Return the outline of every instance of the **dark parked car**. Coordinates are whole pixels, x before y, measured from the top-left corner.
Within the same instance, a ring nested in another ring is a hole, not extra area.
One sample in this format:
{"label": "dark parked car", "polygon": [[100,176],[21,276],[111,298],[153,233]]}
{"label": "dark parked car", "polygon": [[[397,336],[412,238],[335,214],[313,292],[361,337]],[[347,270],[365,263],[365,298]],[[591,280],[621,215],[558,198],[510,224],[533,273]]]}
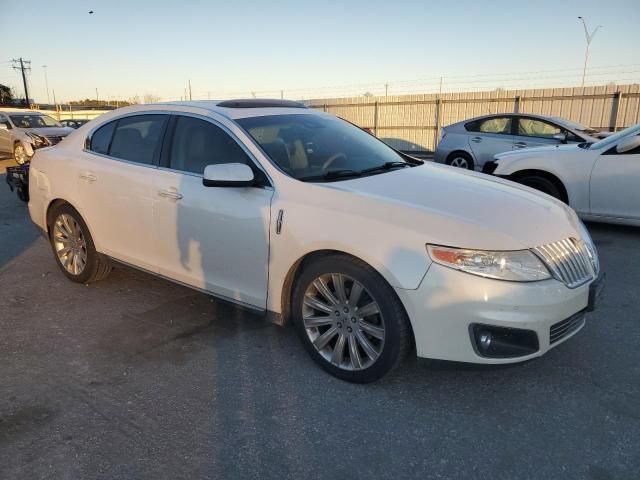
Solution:
{"label": "dark parked car", "polygon": [[76,129],[89,122],[89,119],[65,119],[58,122],[64,126],[70,127],[74,129]]}

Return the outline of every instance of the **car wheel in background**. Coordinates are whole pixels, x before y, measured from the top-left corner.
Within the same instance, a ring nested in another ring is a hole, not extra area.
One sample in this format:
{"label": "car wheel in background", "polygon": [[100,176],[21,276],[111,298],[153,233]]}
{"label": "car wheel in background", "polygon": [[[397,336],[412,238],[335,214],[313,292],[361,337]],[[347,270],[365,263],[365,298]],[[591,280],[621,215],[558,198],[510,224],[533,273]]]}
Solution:
{"label": "car wheel in background", "polygon": [[468,153],[462,152],[454,152],[447,157],[446,164],[455,167],[462,168],[470,170],[474,170],[474,164],[473,159]]}
{"label": "car wheel in background", "polygon": [[96,251],[92,238],[84,221],[77,211],[68,204],[62,204],[54,208],[49,217],[49,238],[55,258],[61,270],[70,280],[80,283],[89,283],[100,280],[106,277],[112,269],[109,259]]}
{"label": "car wheel in background", "polygon": [[29,157],[24,146],[23,147],[22,143],[17,142],[14,146],[13,156],[16,163],[20,165],[24,164],[25,163],[29,160]]}
{"label": "car wheel in background", "polygon": [[377,380],[398,365],[408,352],[412,344],[412,336],[409,321],[403,306],[394,291],[376,271],[363,262],[347,255],[333,255],[320,258],[305,265],[296,283],[293,294],[293,312],[296,329],[306,349],[314,360],[324,369],[338,378],[357,383],[367,383]]}
{"label": "car wheel in background", "polygon": [[517,178],[517,182],[540,191],[562,201],[564,201],[559,187],[552,181],[542,176],[538,175],[530,175]]}

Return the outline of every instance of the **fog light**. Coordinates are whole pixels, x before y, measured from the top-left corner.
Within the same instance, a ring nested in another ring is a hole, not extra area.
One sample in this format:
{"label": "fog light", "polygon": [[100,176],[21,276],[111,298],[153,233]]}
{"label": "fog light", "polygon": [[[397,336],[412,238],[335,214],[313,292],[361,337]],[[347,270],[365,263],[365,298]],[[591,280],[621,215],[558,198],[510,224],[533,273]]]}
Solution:
{"label": "fog light", "polygon": [[478,324],[472,324],[470,327],[471,342],[475,351],[479,356],[487,358],[514,358],[529,355],[538,351],[539,347],[538,337],[535,331],[529,330]]}
{"label": "fog light", "polygon": [[478,339],[479,346],[483,351],[487,351],[489,348],[491,344],[492,338],[491,333],[487,332],[481,332]]}

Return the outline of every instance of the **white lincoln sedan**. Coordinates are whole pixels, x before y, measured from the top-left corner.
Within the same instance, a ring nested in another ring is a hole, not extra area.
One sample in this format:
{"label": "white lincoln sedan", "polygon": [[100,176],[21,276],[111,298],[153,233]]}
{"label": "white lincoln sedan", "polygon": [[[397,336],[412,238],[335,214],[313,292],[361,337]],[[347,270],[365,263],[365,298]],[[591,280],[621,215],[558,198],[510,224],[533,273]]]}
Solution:
{"label": "white lincoln sedan", "polygon": [[72,281],[87,283],[104,278],[117,261],[263,313],[282,324],[292,321],[311,357],[333,375],[353,382],[370,382],[383,376],[415,348],[420,357],[480,363],[508,363],[538,357],[580,331],[598,293],[599,263],[591,238],[571,208],[528,187],[476,173],[421,162],[399,153],[350,123],[289,101],[242,100],[155,104],[118,109],[74,131],[61,145],[37,151],[30,168],[30,216],[48,238],[61,271]]}

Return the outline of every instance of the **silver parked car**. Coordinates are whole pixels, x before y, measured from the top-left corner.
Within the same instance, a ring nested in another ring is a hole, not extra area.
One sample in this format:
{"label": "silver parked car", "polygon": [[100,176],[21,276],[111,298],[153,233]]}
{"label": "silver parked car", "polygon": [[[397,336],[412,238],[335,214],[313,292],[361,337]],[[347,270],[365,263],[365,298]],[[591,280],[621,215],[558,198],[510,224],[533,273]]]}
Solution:
{"label": "silver parked car", "polygon": [[31,159],[36,149],[55,145],[74,130],[72,128],[64,127],[53,118],[38,112],[28,111],[9,112],[0,112],[0,152],[12,154],[15,161],[19,164],[23,164]]}
{"label": "silver parked car", "polygon": [[485,163],[491,161],[495,154],[518,149],[567,143],[592,143],[607,134],[558,117],[548,117],[530,114],[493,114],[459,122],[443,128],[440,141],[435,152],[434,161],[457,167],[482,171]]}

